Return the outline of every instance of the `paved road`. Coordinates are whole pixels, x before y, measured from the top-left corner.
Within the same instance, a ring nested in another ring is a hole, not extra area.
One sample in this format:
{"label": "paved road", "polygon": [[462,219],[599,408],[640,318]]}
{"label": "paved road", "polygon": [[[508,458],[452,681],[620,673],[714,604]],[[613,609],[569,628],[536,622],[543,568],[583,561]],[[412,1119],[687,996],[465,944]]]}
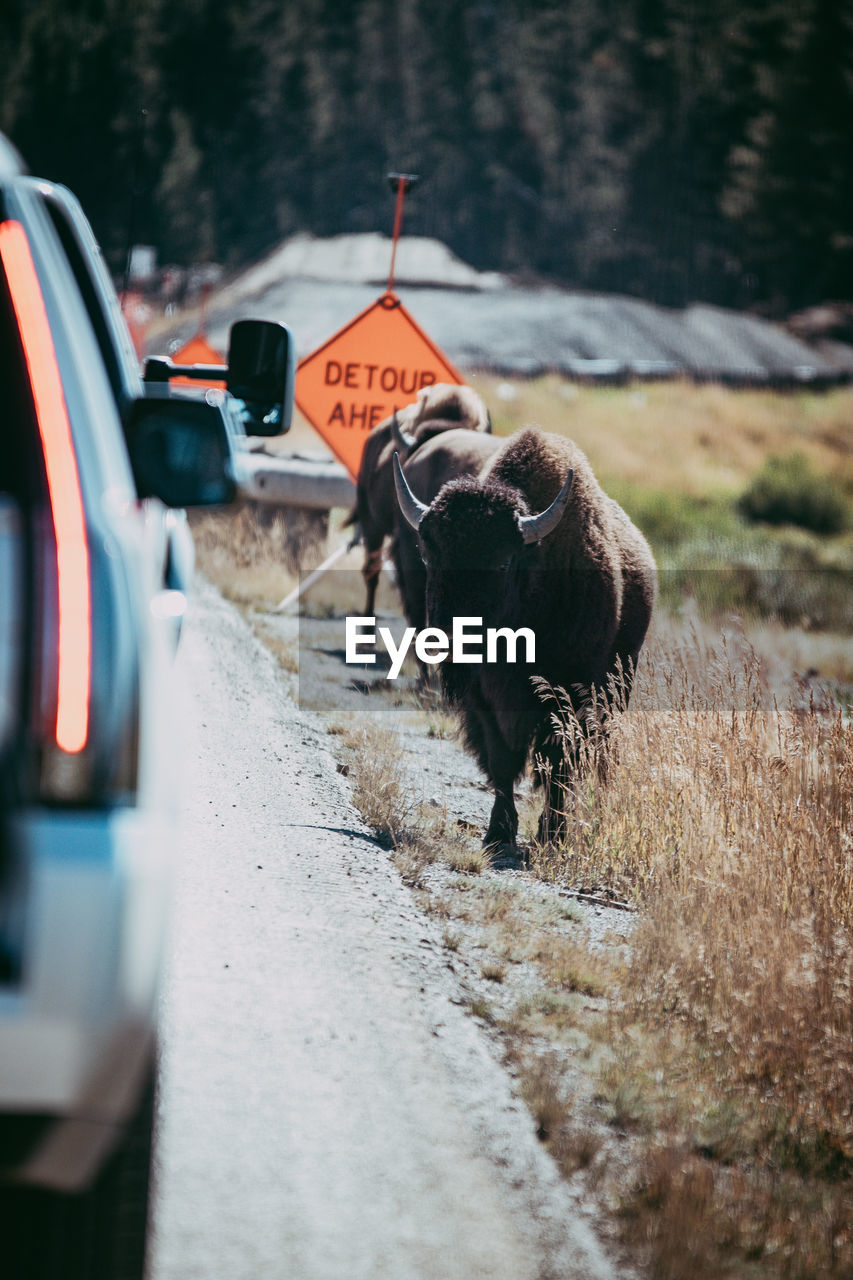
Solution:
{"label": "paved road", "polygon": [[327,737],[289,697],[277,670],[235,613],[211,589],[201,589],[188,624],[180,658],[193,723],[173,943],[164,1007],[160,1158],[152,1280],[503,1280],[591,1280],[612,1275],[583,1214],[545,1156],[482,1031],[462,1011],[435,927],[420,914],[383,851],[367,837],[326,748]]}

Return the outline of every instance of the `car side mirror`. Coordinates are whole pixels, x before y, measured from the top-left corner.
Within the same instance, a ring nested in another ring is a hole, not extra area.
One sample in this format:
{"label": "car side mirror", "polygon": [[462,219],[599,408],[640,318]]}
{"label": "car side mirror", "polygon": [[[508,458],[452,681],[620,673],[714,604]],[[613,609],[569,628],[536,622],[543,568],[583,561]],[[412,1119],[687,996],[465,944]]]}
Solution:
{"label": "car side mirror", "polygon": [[248,319],[235,322],[230,329],[228,354],[227,391],[244,404],[243,419],[247,435],[271,436],[289,431],[291,424],[295,375],[295,349],[291,334],[285,325],[274,322]]}
{"label": "car side mirror", "polygon": [[291,428],[296,364],[293,338],[287,326],[273,321],[245,320],[233,323],[229,336],[228,365],[178,365],[165,356],[148,356],[144,368],[143,381],[152,388],[152,396],[158,398],[153,386],[167,384],[174,378],[190,379],[208,383],[225,381],[228,392],[240,403],[235,406],[247,435],[270,436],[282,434]]}
{"label": "car side mirror", "polygon": [[139,498],[156,497],[173,508],[228,504],[236,496],[235,464],[230,430],[221,405],[204,400],[164,399],[138,399],[131,406],[125,433]]}

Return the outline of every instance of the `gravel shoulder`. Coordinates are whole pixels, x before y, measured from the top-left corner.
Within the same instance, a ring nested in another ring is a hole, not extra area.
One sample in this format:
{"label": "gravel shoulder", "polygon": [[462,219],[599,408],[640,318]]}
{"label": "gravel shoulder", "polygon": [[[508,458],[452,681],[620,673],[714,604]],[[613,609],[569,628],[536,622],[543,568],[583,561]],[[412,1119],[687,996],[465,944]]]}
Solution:
{"label": "gravel shoulder", "polygon": [[[153,1280],[289,1277],[305,1280],[489,1277],[493,1280],[562,1280],[613,1276],[580,1187],[563,1181],[541,1145],[489,1032],[465,1012],[466,992],[443,943],[440,922],[424,913],[352,805],[348,784],[330,750],[329,714],[296,704],[296,683],[212,588],[199,587],[179,656],[192,723],[172,957],[163,1014],[163,1065]],[[462,781],[466,812],[489,800],[473,778]]]}

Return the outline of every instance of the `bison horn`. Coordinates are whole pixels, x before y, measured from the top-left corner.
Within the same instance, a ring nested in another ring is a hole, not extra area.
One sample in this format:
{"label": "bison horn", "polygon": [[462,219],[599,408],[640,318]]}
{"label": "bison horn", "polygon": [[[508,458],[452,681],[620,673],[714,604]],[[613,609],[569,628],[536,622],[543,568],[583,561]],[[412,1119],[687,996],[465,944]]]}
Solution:
{"label": "bison horn", "polygon": [[407,433],[400,425],[396,409],[393,411],[392,428],[392,434],[395,442],[400,450],[404,450],[408,453],[414,448],[417,443],[415,437]]}
{"label": "bison horn", "polygon": [[552,532],[560,522],[568,503],[573,483],[574,471],[572,468],[558,495],[546,510],[537,515],[520,517],[520,525],[523,538],[525,544],[536,543]]}
{"label": "bison horn", "polygon": [[393,456],[394,478],[398,502],[402,513],[407,522],[413,529],[417,530],[423,518],[429,510],[428,506],[418,500],[412,492],[402,471],[398,454],[396,451]]}

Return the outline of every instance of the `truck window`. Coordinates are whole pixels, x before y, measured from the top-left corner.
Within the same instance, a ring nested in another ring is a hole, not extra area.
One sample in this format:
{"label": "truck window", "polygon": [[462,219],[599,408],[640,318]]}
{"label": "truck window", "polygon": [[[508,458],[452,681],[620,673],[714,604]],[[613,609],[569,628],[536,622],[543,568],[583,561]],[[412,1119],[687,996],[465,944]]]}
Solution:
{"label": "truck window", "polygon": [[98,289],[92,275],[90,263],[81,249],[74,230],[69,222],[67,212],[55,201],[47,196],[44,202],[56,230],[85,306],[98,344],[116,402],[123,413],[128,400],[127,371],[124,366],[121,353],[107,315]]}

